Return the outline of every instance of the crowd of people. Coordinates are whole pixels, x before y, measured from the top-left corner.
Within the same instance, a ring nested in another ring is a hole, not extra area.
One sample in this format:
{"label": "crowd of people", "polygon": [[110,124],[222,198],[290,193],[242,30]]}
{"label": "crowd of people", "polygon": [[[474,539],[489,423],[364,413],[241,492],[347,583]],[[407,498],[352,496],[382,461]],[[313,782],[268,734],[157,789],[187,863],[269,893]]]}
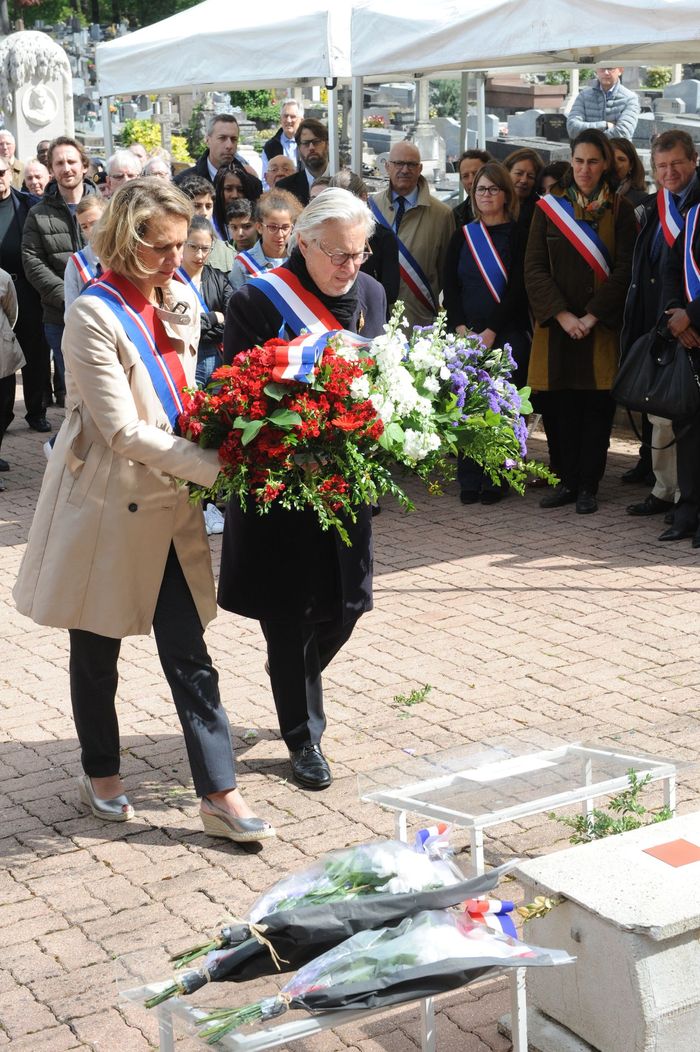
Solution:
{"label": "crowd of people", "polygon": [[[260,179],[239,152],[239,127],[234,115],[218,114],[208,126],[206,150],[194,166],[173,178],[166,159],[119,149],[106,163],[104,196],[89,177],[89,159],[78,142],[61,136],[46,146],[47,183],[39,196],[13,187],[17,167],[0,151],[0,319],[5,343],[0,384],[0,438],[12,418],[16,369],[22,367],[27,423],[39,432],[52,430],[46,421],[49,349],[54,363],[53,396],[65,403],[66,417],[52,449],[15,594],[19,609],[37,622],[69,630],[71,699],[82,754],[81,799],[101,819],[124,822],[134,815],[119,773],[119,731],[115,703],[121,638],[152,631],[182,726],[204,827],[210,834],[246,842],[275,835],[269,824],[253,814],[237,788],[228,722],[202,633],[217,609],[204,518],[177,479],[210,486],[218,473],[218,457],[178,436],[179,393],[185,385],[206,384],[217,365],[272,337],[292,339],[310,325],[347,329],[371,338],[381,333],[392,306],[400,298],[410,324],[429,326],[444,307],[450,331],[476,333],[487,347],[510,346],[517,386],[530,385],[559,483],[540,498],[542,509],[574,505],[577,514],[595,513],[616,406],[611,393],[621,355],[634,355],[638,336],[663,323],[694,361],[700,347],[700,187],[695,146],[685,131],[664,132],[651,147],[656,192],[646,194],[644,170],[630,141],[614,136],[615,126],[583,127],[572,140],[570,161],[546,165],[534,149],[516,150],[502,163],[481,150],[466,150],[457,164],[466,199],[453,210],[430,193],[416,145],[395,142],[387,158],[388,186],[372,195],[357,173],[330,170],[327,127],[287,99],[281,127],[265,146]],[[267,650],[266,672],[295,782],[306,789],[326,789],[333,777],[320,743],[326,726],[321,675],[372,603],[372,508],[360,510],[348,548],[311,513],[274,508],[262,518],[244,501],[232,501],[226,510],[218,604],[260,623]],[[631,515],[667,515],[662,541],[690,538],[700,547],[700,422],[652,419],[646,421],[639,461],[623,481],[650,481],[651,493],[627,509]],[[496,504],[506,494],[475,463],[463,457],[457,467],[462,504]],[[272,551],[313,552],[286,565],[283,589]]]}

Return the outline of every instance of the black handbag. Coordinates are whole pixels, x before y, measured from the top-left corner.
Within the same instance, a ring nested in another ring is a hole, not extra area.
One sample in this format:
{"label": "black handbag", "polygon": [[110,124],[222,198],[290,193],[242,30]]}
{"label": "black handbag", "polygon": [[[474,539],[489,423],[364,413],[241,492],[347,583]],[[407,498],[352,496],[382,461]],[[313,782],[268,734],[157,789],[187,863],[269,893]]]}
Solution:
{"label": "black handbag", "polygon": [[664,323],[660,322],[654,329],[638,338],[629,348],[622,361],[611,392],[617,402],[629,410],[642,412],[675,421],[683,421],[700,412],[700,380],[696,373],[690,352],[670,334]]}

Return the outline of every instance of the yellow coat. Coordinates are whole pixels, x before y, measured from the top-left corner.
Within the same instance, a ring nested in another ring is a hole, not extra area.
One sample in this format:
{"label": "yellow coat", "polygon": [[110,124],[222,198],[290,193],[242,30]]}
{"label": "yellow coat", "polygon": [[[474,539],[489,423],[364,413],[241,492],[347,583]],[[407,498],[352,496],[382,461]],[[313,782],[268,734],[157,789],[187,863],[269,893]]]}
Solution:
{"label": "yellow coat", "polygon": [[[210,555],[201,507],[188,504],[188,490],[177,479],[211,486],[218,473],[218,455],[173,434],[141,358],[112,311],[96,297],[82,295],[68,312],[63,341],[66,375],[66,416],[48,463],[19,576],[13,593],[18,609],[39,624],[85,630],[114,638],[149,633],[170,545],[174,546],[204,626],[215,616],[216,606]],[[157,311],[181,358],[188,384],[193,385],[200,327],[198,306],[191,291],[178,281],[166,290],[165,309]],[[187,302],[189,309],[184,316],[167,310],[177,300]]]}

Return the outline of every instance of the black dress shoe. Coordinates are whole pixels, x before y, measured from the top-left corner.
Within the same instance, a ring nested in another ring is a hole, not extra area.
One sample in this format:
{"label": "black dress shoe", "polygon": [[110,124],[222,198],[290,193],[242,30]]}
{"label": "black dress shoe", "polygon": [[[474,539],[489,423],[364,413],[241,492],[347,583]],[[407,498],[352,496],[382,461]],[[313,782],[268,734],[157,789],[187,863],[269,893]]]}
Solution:
{"label": "black dress shoe", "polygon": [[576,507],[575,509],[577,514],[590,514],[598,511],[598,503],[595,494],[585,490],[580,490],[576,499]]}
{"label": "black dress shoe", "polygon": [[461,490],[460,495],[460,502],[464,505],[469,505],[478,503],[480,499],[480,495],[478,491],[466,490]]}
{"label": "black dress shoe", "polygon": [[294,780],[303,787],[313,789],[326,789],[331,783],[332,777],[329,765],[322,752],[319,744],[308,743],[297,750],[290,752],[290,759]]}
{"label": "black dress shoe", "polygon": [[636,516],[649,516],[664,513],[673,508],[673,502],[666,501],[656,497],[652,492],[642,502],[629,505],[626,510],[629,515]]}
{"label": "black dress shoe", "polygon": [[658,538],[659,541],[678,541],[695,535],[697,527],[680,527],[672,526],[661,534]]}
{"label": "black dress shoe", "polygon": [[45,416],[32,416],[26,418],[29,428],[35,431],[43,433],[47,433],[52,431],[52,426],[47,420]]}
{"label": "black dress shoe", "polygon": [[10,470],[10,466],[8,462],[0,457],[0,472],[6,472]]}
{"label": "black dress shoe", "polygon": [[700,547],[700,532],[694,535],[692,542],[692,548],[696,549]]}
{"label": "black dress shoe", "polygon": [[639,483],[645,481],[649,475],[653,476],[650,464],[639,459],[637,464],[622,475],[620,480],[624,483],[631,484]]}
{"label": "black dress shoe", "polygon": [[481,505],[492,505],[500,502],[503,497],[503,493],[499,491],[489,490],[484,490],[480,496]]}
{"label": "black dress shoe", "polygon": [[539,503],[541,508],[551,509],[561,507],[576,502],[577,498],[577,493],[562,484],[558,484],[553,490],[542,497]]}
{"label": "black dress shoe", "polygon": [[667,525],[673,525],[675,515],[675,511],[672,509],[664,515],[664,523]]}

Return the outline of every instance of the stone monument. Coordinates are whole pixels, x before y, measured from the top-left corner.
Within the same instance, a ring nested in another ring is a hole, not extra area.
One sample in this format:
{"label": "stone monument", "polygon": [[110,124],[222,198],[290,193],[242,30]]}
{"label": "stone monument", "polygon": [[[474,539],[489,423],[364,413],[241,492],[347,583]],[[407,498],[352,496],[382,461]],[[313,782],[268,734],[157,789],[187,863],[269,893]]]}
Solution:
{"label": "stone monument", "polygon": [[0,107],[4,115],[4,125],[15,136],[17,157],[25,161],[35,156],[37,143],[61,135],[74,136],[74,124],[71,68],[65,50],[45,33],[33,31],[21,31],[6,37],[0,45]]}

